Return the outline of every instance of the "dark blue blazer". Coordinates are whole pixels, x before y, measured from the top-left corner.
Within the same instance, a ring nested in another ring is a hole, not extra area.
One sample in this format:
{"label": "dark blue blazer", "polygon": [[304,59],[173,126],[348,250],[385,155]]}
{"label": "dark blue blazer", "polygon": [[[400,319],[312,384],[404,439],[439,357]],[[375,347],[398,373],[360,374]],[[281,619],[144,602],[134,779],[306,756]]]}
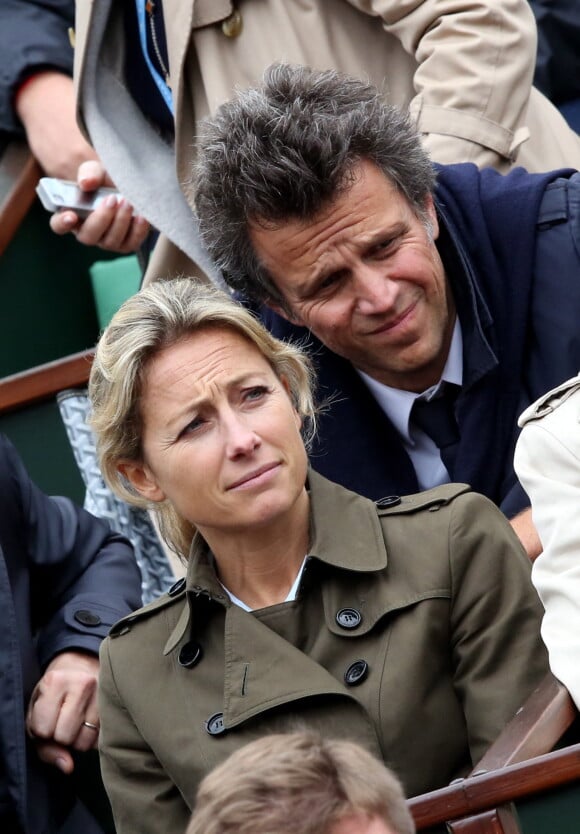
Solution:
{"label": "dark blue blazer", "polygon": [[[518,414],[538,395],[580,371],[580,175],[569,171],[532,175],[519,168],[504,176],[490,169],[481,172],[471,164],[439,167],[435,198],[440,224],[439,250],[453,290],[464,340],[464,384],[455,407],[461,438],[452,480],[465,482],[494,501],[509,517],[530,504],[512,469]],[[333,394],[335,403],[320,420],[319,433],[311,454],[312,465],[325,476],[375,500],[386,495],[415,492],[419,489],[414,469],[397,432],[348,361],[330,352],[306,330],[295,327],[264,307],[259,314],[270,330],[282,338],[308,341],[319,375],[319,400]]]}
{"label": "dark blue blazer", "polygon": [[47,664],[59,652],[76,649],[97,654],[101,642],[113,623],[139,606],[141,601],[140,577],[131,547],[125,539],[111,532],[107,524],[79,508],[66,498],[49,498],[31,482],[14,448],[4,436],[0,435],[0,659],[0,831],[15,829],[3,827],[3,817],[27,834],[50,834],[58,830],[62,820],[74,803],[70,780],[55,769],[40,763],[26,735],[24,718],[31,692]]}

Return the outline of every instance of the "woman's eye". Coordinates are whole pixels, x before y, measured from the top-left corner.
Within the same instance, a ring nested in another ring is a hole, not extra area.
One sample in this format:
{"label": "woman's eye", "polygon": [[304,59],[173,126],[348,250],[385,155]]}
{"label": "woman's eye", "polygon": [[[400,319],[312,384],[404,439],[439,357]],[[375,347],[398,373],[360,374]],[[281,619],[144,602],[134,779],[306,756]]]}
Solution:
{"label": "woman's eye", "polygon": [[193,433],[199,430],[203,426],[205,422],[202,418],[198,416],[192,419],[183,429],[179,435],[182,436]]}
{"label": "woman's eye", "polygon": [[244,399],[247,401],[254,401],[262,399],[269,391],[269,388],[266,386],[254,386],[244,391]]}

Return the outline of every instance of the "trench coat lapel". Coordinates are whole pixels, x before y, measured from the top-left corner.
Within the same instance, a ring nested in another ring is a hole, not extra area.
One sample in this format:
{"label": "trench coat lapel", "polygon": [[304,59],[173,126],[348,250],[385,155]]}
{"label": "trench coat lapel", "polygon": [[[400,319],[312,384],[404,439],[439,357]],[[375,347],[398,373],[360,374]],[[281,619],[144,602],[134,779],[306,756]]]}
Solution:
{"label": "trench coat lapel", "polygon": [[244,611],[236,605],[232,605],[226,615],[225,636],[224,721],[226,728],[234,727],[263,712],[306,697],[336,695],[354,700],[346,688],[321,666],[277,634],[251,614]]}

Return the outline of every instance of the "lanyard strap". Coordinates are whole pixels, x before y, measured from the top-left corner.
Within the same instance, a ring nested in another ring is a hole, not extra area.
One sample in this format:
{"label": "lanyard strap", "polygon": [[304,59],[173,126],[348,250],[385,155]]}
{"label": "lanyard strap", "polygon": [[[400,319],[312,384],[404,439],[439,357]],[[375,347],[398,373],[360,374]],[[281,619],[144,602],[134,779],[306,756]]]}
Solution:
{"label": "lanyard strap", "polygon": [[139,34],[142,52],[146,63],[152,77],[170,113],[173,115],[174,111],[172,93],[166,81],[161,75],[151,60],[147,43],[147,33],[146,4],[147,0],[135,0],[136,4]]}

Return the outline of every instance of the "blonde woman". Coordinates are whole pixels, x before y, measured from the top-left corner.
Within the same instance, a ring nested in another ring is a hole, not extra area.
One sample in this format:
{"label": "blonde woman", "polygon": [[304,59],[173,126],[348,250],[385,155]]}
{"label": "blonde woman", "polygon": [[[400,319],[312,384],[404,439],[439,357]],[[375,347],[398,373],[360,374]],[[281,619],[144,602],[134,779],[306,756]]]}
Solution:
{"label": "blonde woman", "polygon": [[539,633],[540,605],[530,584],[528,559],[500,511],[465,485],[449,485],[415,496],[372,502],[327,481],[309,467],[302,433],[312,430],[314,418],[310,367],[300,349],[276,340],[224,293],[183,280],[155,283],[124,303],[105,332],[97,349],[90,384],[102,471],[112,487],[129,501],[157,509],[165,537],[188,563],[187,577],[163,598],[117,624],[103,648],[100,697],[102,766],[119,833],[184,832],[201,778],[240,746],[265,734],[285,730],[297,720],[325,736],[353,739],[395,769],[409,795],[436,788],[469,770],[547,670]]}

